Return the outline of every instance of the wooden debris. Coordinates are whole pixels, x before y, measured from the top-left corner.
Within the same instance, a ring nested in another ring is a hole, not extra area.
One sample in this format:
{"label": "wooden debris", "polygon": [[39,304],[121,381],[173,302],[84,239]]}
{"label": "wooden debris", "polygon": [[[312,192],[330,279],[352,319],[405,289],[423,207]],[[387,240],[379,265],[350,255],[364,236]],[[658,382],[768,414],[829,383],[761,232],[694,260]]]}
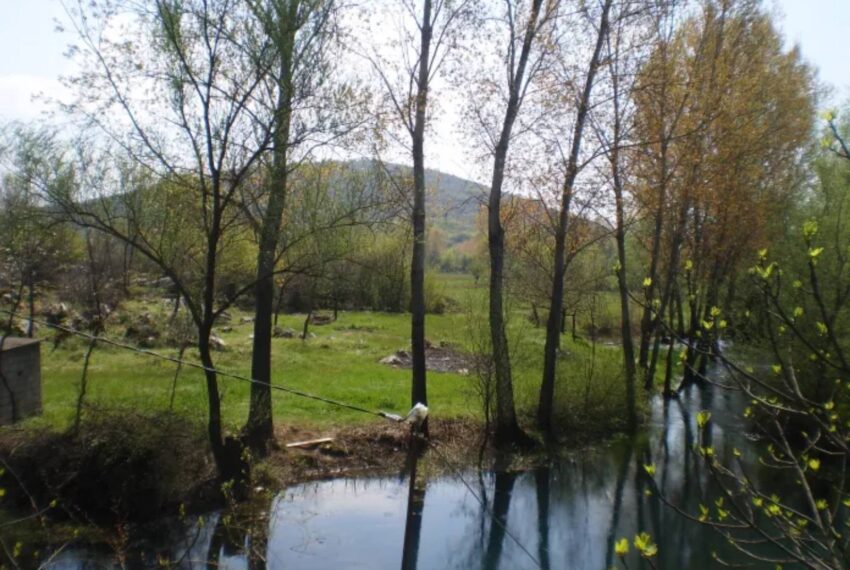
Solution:
{"label": "wooden debris", "polygon": [[286,448],[302,448],[311,447],[325,443],[329,443],[335,440],[333,437],[325,437],[316,439],[297,442],[286,444]]}

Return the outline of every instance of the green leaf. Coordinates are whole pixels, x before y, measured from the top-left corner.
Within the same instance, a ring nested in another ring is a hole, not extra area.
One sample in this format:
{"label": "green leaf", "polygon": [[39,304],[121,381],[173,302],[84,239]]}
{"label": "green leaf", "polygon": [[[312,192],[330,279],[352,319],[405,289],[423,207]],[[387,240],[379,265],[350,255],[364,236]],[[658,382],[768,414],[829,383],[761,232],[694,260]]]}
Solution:
{"label": "green leaf", "polygon": [[623,537],[615,543],[615,554],[619,557],[623,557],[627,555],[629,551],[629,542],[627,538]]}

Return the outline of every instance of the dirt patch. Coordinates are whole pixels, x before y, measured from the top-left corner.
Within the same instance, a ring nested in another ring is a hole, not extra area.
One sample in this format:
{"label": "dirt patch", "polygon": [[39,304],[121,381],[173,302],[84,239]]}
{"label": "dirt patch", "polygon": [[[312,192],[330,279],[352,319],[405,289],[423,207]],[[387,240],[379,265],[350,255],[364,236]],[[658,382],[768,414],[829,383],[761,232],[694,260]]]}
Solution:
{"label": "dirt patch", "polygon": [[[265,474],[272,479],[271,484],[284,485],[332,477],[394,472],[403,469],[410,444],[410,429],[408,425],[385,422],[354,427],[315,429],[292,426],[283,426],[276,429],[276,437],[279,447],[264,462]],[[483,434],[480,423],[470,420],[438,420],[431,418],[429,427],[430,438],[441,450],[461,463],[466,463],[469,450],[480,446]],[[316,439],[332,437],[334,441],[309,448],[285,448],[287,443]]]}
{"label": "dirt patch", "polygon": [[[448,343],[441,343],[435,346],[429,343],[426,347],[426,368],[430,371],[468,375],[474,367],[474,357],[458,350]],[[399,351],[380,360],[380,363],[397,368],[412,368],[412,354],[404,349]]]}

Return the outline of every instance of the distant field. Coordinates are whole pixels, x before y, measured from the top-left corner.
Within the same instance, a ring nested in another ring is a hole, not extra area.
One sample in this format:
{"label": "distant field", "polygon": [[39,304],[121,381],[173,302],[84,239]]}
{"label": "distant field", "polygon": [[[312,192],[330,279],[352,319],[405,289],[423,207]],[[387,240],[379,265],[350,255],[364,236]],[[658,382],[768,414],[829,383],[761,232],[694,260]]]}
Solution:
{"label": "distant field", "polygon": [[[273,339],[273,383],[372,409],[403,413],[410,407],[410,371],[379,364],[380,359],[409,345],[409,315],[367,312],[340,312],[337,322],[309,328],[317,336],[304,341],[297,339]],[[87,400],[89,406],[144,412],[168,409],[176,364],[102,345],[94,352],[90,365]],[[591,347],[584,342],[574,343],[564,336],[566,355],[561,366],[561,385],[558,396],[564,415],[580,429],[599,414],[616,414],[621,402],[620,351],[599,344],[594,359]],[[442,293],[454,299],[457,311],[442,315],[427,315],[427,338],[434,343],[449,342],[466,352],[486,341],[486,284],[466,275],[442,275],[438,281]],[[49,341],[42,345],[44,415],[24,425],[60,428],[70,424],[74,414],[86,341],[75,338],[54,351]],[[544,332],[522,316],[528,311],[516,309],[510,325],[517,406],[521,414],[530,417],[536,404]],[[473,375],[431,372],[428,377],[429,403],[433,414],[448,417],[482,417]],[[337,423],[373,421],[375,417],[274,391],[274,413],[278,422],[320,426]],[[220,333],[228,348],[215,354],[216,366],[223,370],[249,376],[252,324],[238,322],[249,313],[233,312],[232,332]],[[201,371],[184,368],[178,379],[174,403],[174,410],[202,420],[207,412],[205,390]],[[249,383],[221,377],[222,403],[225,424],[235,430],[244,422],[248,409]],[[279,325],[300,332],[305,315],[281,315]],[[119,340],[124,328],[115,325],[108,335]],[[153,302],[144,308],[150,311],[167,310]],[[176,356],[176,348],[159,348],[159,352]],[[186,359],[197,360],[197,352],[187,351]]]}

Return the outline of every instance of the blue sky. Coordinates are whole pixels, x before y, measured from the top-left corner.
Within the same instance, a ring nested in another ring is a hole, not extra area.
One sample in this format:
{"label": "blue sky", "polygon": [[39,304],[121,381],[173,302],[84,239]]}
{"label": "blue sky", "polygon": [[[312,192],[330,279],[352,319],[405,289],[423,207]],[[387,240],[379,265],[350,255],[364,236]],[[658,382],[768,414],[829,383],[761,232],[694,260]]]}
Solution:
{"label": "blue sky", "polygon": [[[3,7],[3,15],[0,22],[0,120],[18,119],[23,120],[37,117],[43,108],[42,104],[32,101],[32,96],[38,92],[61,93],[57,77],[72,70],[63,55],[68,37],[56,32],[54,20],[63,19],[64,13],[60,0],[0,0]],[[779,21],[789,43],[798,43],[806,59],[818,69],[820,79],[834,89],[833,102],[846,101],[850,96],[850,66],[844,54],[846,43],[850,35],[850,0],[765,0],[766,5],[777,12]],[[472,175],[453,149],[433,148],[432,165],[459,175]]]}

